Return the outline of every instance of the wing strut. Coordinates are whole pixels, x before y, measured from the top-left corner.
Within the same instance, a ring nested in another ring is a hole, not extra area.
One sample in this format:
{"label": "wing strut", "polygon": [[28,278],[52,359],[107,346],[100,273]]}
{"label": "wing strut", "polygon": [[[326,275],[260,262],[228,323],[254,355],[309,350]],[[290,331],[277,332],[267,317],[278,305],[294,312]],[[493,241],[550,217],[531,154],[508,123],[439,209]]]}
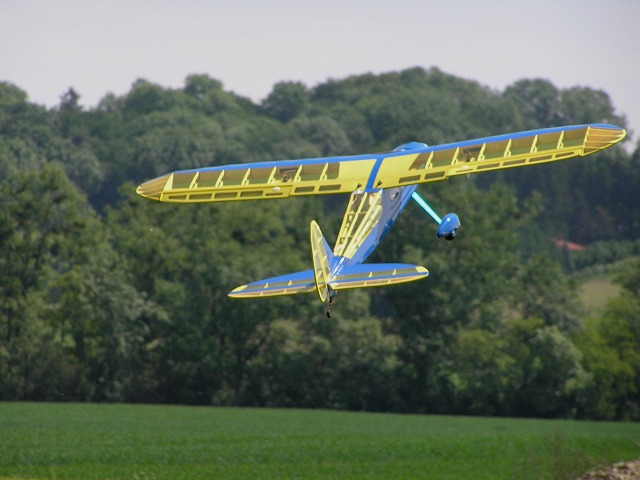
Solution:
{"label": "wing strut", "polygon": [[440,217],[430,206],[418,193],[417,191],[412,192],[412,197],[439,225],[442,223],[442,219]]}
{"label": "wing strut", "polygon": [[454,240],[457,230],[460,226],[460,221],[458,217],[455,213],[448,213],[443,220],[415,190],[412,194],[412,198],[438,223],[437,238],[444,238],[448,240]]}

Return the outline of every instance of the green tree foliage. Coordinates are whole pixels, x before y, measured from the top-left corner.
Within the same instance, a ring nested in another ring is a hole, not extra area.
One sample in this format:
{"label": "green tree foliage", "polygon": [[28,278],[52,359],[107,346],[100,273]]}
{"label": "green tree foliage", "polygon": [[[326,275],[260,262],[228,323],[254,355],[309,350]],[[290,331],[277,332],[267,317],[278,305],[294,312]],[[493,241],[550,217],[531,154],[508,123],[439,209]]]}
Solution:
{"label": "green tree foliage", "polygon": [[86,263],[77,265],[60,275],[52,285],[55,300],[47,316],[50,322],[55,325],[60,337],[65,339],[65,344],[82,368],[75,394],[78,399],[100,401],[153,401],[156,380],[150,369],[157,326],[164,318],[163,312],[150,302],[132,286],[117,258],[106,243],[94,246]]}
{"label": "green tree foliage", "polygon": [[297,82],[279,82],[260,105],[225,90],[221,82],[206,75],[188,75],[183,88],[171,89],[139,79],[124,96],[106,95],[96,108],[85,109],[80,93],[70,87],[51,110],[30,103],[26,93],[13,84],[0,84],[0,399],[159,402],[217,405],[254,405],[552,417],[639,418],[638,381],[638,265],[629,266],[619,277],[624,293],[607,307],[601,318],[585,320],[574,286],[552,254],[554,236],[596,245],[572,259],[576,269],[633,255],[640,234],[637,155],[615,147],[591,159],[474,177],[420,187],[439,212],[456,211],[464,224],[455,243],[437,242],[434,223],[411,204],[370,260],[423,264],[432,272],[427,280],[389,288],[340,292],[335,309],[338,318],[326,319],[315,295],[242,301],[229,299],[226,293],[235,286],[261,278],[310,268],[309,221],[318,220],[329,241],[337,235],[346,201],[344,197],[302,198],[293,201],[170,206],[142,199],[134,194],[136,183],[178,168],[387,150],[411,140],[439,143],[565,123],[604,122],[625,124],[605,92],[583,87],[559,89],[545,79],[521,80],[498,92],[439,70],[415,68],[381,75],[358,75],[309,87]]}
{"label": "green tree foliage", "polygon": [[610,301],[600,319],[592,320],[579,339],[581,348],[585,353],[587,367],[594,377],[588,404],[585,408],[586,416],[605,419],[638,419],[640,409],[640,260],[636,259],[624,265],[619,271],[616,278],[623,289],[619,296]]}
{"label": "green tree foliage", "polygon": [[2,341],[0,348],[0,386],[3,398],[22,399],[51,399],[65,390],[73,380],[73,361],[68,359],[56,343],[58,331],[46,322],[46,314],[51,302],[51,282],[57,272],[66,271],[75,261],[78,250],[91,229],[92,218],[89,208],[58,166],[45,164],[42,169],[15,171],[4,177],[0,184],[0,333]]}
{"label": "green tree foliage", "polygon": [[452,386],[452,398],[457,408],[464,413],[473,414],[548,417],[574,417],[584,405],[584,398],[591,385],[591,376],[582,365],[583,355],[569,338],[555,326],[545,326],[543,321],[536,319],[507,321],[497,333],[478,329],[464,329],[459,332],[452,354],[448,379]]}
{"label": "green tree foliage", "polygon": [[251,390],[253,404],[272,406],[278,405],[363,410],[392,410],[397,408],[398,399],[394,379],[398,364],[396,353],[400,338],[385,332],[383,322],[379,319],[363,316],[359,318],[335,319],[328,320],[320,318],[304,322],[276,321],[263,355],[252,364],[252,384],[264,386],[260,391]]}
{"label": "green tree foliage", "polygon": [[310,95],[307,87],[303,84],[299,82],[280,82],[273,86],[272,91],[262,103],[262,107],[265,113],[271,117],[285,123],[304,112],[308,108]]}
{"label": "green tree foliage", "polygon": [[576,289],[574,282],[564,274],[560,266],[548,257],[539,255],[532,258],[521,267],[516,275],[515,282],[517,290],[515,296],[524,319],[541,318],[545,325],[557,327],[560,331],[566,334],[574,333],[581,328],[581,311]]}
{"label": "green tree foliage", "polygon": [[[637,232],[632,219],[637,215],[628,207],[636,202],[629,197],[638,186],[638,175],[625,153],[620,146],[579,162],[570,162],[533,169],[517,169],[505,172],[492,178],[503,178],[515,186],[520,197],[526,197],[533,191],[541,192],[545,208],[552,214],[540,216],[540,223],[545,230],[552,231],[556,236],[583,243],[624,238],[636,238]],[[556,125],[590,123],[609,123],[626,126],[626,118],[615,113],[609,97],[605,92],[585,87],[574,87],[561,91],[547,80],[535,79],[518,81],[505,89],[503,96],[515,104],[522,118],[524,128],[531,129]],[[482,180],[489,182],[491,177]]]}

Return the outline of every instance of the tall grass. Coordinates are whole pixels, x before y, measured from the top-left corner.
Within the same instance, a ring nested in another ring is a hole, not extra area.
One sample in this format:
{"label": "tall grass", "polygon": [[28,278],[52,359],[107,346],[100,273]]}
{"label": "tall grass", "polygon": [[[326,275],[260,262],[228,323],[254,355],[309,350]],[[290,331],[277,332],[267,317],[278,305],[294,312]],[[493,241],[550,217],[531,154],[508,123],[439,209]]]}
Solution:
{"label": "tall grass", "polygon": [[574,478],[594,465],[639,457],[640,428],[638,424],[352,413],[347,412],[126,405],[0,403],[0,478],[54,478],[58,479],[123,478],[141,479],[258,478],[345,478],[502,479],[506,478],[551,479]]}

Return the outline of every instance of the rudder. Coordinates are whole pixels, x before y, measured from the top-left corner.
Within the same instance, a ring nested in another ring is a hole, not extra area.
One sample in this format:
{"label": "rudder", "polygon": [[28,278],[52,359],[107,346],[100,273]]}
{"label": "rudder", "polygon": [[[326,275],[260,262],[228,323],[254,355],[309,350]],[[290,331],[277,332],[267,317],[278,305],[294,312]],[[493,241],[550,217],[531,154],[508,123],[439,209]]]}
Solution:
{"label": "rudder", "polygon": [[333,254],[328,244],[324,238],[317,222],[312,221],[310,225],[310,239],[313,264],[313,269],[316,286],[317,291],[320,299],[323,303],[327,303],[330,299],[329,280],[331,273],[331,261]]}

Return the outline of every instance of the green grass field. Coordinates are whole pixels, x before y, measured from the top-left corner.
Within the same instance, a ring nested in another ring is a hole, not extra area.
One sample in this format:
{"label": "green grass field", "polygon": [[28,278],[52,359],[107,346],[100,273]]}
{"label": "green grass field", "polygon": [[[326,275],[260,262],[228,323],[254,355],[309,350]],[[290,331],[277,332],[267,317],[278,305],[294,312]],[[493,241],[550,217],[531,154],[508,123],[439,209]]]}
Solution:
{"label": "green grass field", "polygon": [[34,478],[79,479],[103,478],[154,479],[183,479],[216,478],[235,479],[298,478],[507,479],[574,478],[591,466],[640,457],[640,424],[379,414],[319,411],[128,405],[0,403],[0,479]]}
{"label": "green grass field", "polygon": [[587,309],[587,313],[592,315],[600,313],[604,308],[608,301],[617,296],[621,292],[621,287],[613,283],[611,279],[611,275],[601,275],[596,277],[588,279],[581,283],[579,292],[584,305]]}

